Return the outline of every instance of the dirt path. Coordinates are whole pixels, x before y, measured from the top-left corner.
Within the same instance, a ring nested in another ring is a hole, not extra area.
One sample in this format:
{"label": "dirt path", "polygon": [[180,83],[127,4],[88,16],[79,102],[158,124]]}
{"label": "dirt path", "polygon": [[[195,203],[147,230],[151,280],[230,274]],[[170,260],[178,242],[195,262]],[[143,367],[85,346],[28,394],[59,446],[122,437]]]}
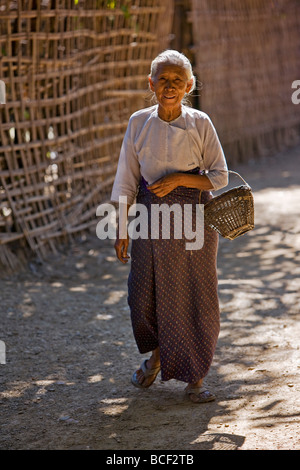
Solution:
{"label": "dirt path", "polygon": [[299,324],[300,298],[300,147],[258,163],[237,168],[252,186],[255,196],[256,230],[232,242],[220,238],[219,263],[219,289],[222,312],[221,333],[213,365],[205,383],[218,395],[216,401],[205,405],[193,405],[183,395],[183,384],[173,380],[166,383],[156,382],[148,391],[140,391],[130,385],[130,376],[141,361],[132,336],[126,297],[128,267],[116,262],[111,241],[100,242],[94,235],[42,266],[33,261],[27,270],[17,275],[1,277],[1,339],[6,345],[6,364],[0,364],[0,410],[1,416],[0,449],[143,449],[147,450],[252,449],[300,449],[300,406],[299,402],[300,332]]}

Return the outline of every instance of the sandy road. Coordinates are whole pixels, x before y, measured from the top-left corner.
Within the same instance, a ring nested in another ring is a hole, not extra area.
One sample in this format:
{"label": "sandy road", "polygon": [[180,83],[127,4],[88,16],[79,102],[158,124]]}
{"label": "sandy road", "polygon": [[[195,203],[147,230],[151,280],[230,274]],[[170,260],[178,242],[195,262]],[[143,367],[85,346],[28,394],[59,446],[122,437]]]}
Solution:
{"label": "sandy road", "polygon": [[149,390],[139,391],[130,385],[130,376],[141,360],[132,337],[126,294],[128,267],[116,262],[111,241],[100,242],[93,233],[85,240],[41,266],[33,261],[25,271],[9,276],[3,273],[0,280],[1,296],[1,339],[6,343],[6,365],[0,364],[0,449],[90,449],[209,450],[300,449],[300,406],[299,402],[300,332],[300,148],[236,168],[253,188],[255,200],[256,228],[250,233],[232,242],[221,239],[218,260],[220,301],[222,312],[221,332],[213,365],[205,382],[217,395],[216,401],[205,405],[193,405],[183,395],[183,384],[173,381],[163,383],[158,380]]}

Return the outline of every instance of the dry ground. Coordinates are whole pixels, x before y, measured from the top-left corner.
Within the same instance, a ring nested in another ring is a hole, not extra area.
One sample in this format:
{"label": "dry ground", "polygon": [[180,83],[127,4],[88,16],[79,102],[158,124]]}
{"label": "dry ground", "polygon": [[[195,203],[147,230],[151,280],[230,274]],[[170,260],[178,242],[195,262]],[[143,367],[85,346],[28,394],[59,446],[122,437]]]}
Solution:
{"label": "dry ground", "polygon": [[0,406],[1,414],[0,449],[88,449],[211,450],[300,449],[300,406],[299,402],[300,332],[299,324],[300,294],[300,149],[296,148],[273,157],[236,168],[253,187],[255,200],[256,229],[233,242],[221,238],[218,261],[220,302],[222,311],[221,332],[213,365],[205,382],[217,395],[217,401],[203,405],[192,404],[183,395],[183,384],[174,380],[164,383],[159,380],[148,390],[141,391],[131,386],[129,377],[141,361],[132,336],[126,293],[128,267],[116,262],[111,241],[100,242],[94,234],[42,265],[34,261],[22,272],[9,276],[3,272],[1,276],[1,326],[0,339],[6,343],[6,364],[0,365]]}

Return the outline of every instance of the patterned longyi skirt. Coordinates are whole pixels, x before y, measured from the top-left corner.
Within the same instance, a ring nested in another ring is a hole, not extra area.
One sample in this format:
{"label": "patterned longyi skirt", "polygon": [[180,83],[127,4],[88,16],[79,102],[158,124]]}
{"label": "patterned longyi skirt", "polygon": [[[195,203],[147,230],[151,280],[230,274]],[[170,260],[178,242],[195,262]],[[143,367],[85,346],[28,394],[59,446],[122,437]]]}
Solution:
{"label": "patterned longyi skirt", "polygon": [[[131,269],[128,279],[128,303],[130,308],[133,331],[139,352],[143,354],[160,347],[161,377],[163,381],[175,379],[189,383],[197,382],[207,374],[211,365],[219,333],[220,323],[217,276],[217,265],[218,234],[210,229],[204,229],[204,243],[201,249],[186,250],[188,240],[183,237],[179,239],[174,238],[174,221],[171,219],[170,238],[151,239],[150,233],[151,221],[151,205],[156,204],[180,204],[183,210],[186,203],[193,206],[193,229],[195,229],[195,208],[199,201],[199,190],[190,188],[178,187],[163,198],[159,198],[148,190],[144,180],[142,180],[136,202],[147,206],[149,233],[148,239],[139,238],[132,240],[131,255]],[[210,192],[202,191],[201,201],[202,205],[211,198]]]}

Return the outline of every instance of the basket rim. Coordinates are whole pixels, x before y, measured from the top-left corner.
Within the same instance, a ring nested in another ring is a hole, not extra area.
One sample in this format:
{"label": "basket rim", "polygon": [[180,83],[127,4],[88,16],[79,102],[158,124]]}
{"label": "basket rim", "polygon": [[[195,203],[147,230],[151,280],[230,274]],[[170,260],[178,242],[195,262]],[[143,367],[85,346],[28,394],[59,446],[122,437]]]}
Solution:
{"label": "basket rim", "polygon": [[230,189],[214,197],[205,204],[204,206],[207,207],[210,205],[211,205],[216,201],[217,201],[223,197],[231,193],[236,192],[239,190],[242,190],[251,194],[251,196],[253,196],[251,187],[247,185],[241,185]]}

